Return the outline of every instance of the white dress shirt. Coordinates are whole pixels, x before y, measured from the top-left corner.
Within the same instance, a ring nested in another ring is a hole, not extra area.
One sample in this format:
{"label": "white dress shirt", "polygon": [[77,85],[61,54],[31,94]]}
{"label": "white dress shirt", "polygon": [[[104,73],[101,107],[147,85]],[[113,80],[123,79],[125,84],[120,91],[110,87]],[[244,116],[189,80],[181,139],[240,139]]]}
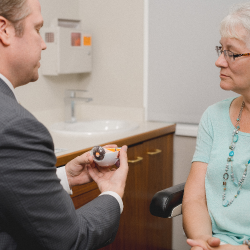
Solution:
{"label": "white dress shirt", "polygon": [[[65,169],[65,166],[57,168],[56,169],[56,173],[58,177],[61,181],[60,182],[61,184],[68,194],[73,194],[73,193],[69,186],[68,180]],[[100,194],[101,195],[110,195],[117,199],[118,202],[120,206],[120,213],[122,213],[123,209],[123,203],[121,197],[116,193],[112,191],[107,191]],[[15,94],[14,88],[10,81],[4,76],[0,73],[0,77],[8,86],[12,91],[17,101],[17,98]]]}

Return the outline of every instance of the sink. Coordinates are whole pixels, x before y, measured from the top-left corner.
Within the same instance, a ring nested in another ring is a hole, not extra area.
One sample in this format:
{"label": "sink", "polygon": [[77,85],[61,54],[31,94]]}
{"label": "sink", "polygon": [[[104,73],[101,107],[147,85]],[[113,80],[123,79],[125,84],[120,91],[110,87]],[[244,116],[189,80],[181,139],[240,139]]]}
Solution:
{"label": "sink", "polygon": [[87,135],[98,135],[102,134],[124,132],[128,131],[133,130],[139,127],[138,123],[132,121],[122,120],[87,120],[85,121],[80,121],[73,123],[60,122],[56,123],[51,126],[51,130],[55,132],[64,134]]}

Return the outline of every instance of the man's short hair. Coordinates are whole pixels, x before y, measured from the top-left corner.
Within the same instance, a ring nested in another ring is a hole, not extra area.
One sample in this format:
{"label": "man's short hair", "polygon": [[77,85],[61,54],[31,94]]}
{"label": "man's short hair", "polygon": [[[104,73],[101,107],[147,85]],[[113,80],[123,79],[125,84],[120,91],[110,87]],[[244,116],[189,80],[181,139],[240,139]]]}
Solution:
{"label": "man's short hair", "polygon": [[23,19],[28,16],[30,12],[29,7],[27,3],[27,0],[0,0],[0,16],[4,17],[5,18],[12,23],[15,29],[16,35],[17,36],[21,37],[23,34],[24,28],[24,24]]}

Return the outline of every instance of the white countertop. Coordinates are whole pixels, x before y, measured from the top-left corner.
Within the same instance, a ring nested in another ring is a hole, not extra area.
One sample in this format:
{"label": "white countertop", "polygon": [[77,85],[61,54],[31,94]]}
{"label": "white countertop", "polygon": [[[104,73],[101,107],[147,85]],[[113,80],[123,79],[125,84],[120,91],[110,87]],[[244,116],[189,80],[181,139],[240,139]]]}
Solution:
{"label": "white countertop", "polygon": [[[132,136],[133,136],[158,129],[168,126],[173,125],[173,123],[153,122],[147,122],[138,122],[139,126],[138,128],[130,131],[118,133],[118,132],[114,133],[98,135],[92,135],[88,136],[82,135],[70,135],[60,134],[49,129],[53,139],[55,147],[56,156],[58,156],[70,153],[88,148],[93,147],[97,145],[105,144],[112,141],[118,140]],[[122,146],[121,144],[117,146]]]}

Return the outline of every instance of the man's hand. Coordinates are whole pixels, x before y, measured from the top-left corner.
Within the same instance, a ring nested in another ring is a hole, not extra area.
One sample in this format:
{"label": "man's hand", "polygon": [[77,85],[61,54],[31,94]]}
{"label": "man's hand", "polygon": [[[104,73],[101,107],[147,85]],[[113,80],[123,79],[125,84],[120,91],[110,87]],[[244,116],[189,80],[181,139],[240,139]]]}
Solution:
{"label": "man's hand", "polygon": [[70,188],[74,187],[72,186],[80,185],[91,182],[92,180],[88,172],[87,167],[91,165],[91,164],[94,165],[92,155],[91,157],[90,152],[87,152],[83,154],[82,155],[75,158],[66,164],[65,168]]}
{"label": "man's hand", "polygon": [[[73,186],[85,184],[90,182],[93,181],[87,169],[89,166],[95,167],[95,163],[93,161],[93,156],[90,155],[90,151],[85,153],[75,158],[66,164],[65,168],[69,185],[72,190]],[[117,147],[117,145],[113,144],[111,145],[107,145],[103,147],[105,148],[110,148]]]}
{"label": "man's hand", "polygon": [[122,199],[123,196],[128,172],[127,151],[127,146],[123,146],[121,149],[119,157],[120,161],[120,165],[118,169],[114,168],[110,170],[109,168],[105,167],[101,167],[96,164],[88,164],[87,169],[88,167],[89,174],[92,178],[97,184],[101,192],[110,191],[116,192]]}

